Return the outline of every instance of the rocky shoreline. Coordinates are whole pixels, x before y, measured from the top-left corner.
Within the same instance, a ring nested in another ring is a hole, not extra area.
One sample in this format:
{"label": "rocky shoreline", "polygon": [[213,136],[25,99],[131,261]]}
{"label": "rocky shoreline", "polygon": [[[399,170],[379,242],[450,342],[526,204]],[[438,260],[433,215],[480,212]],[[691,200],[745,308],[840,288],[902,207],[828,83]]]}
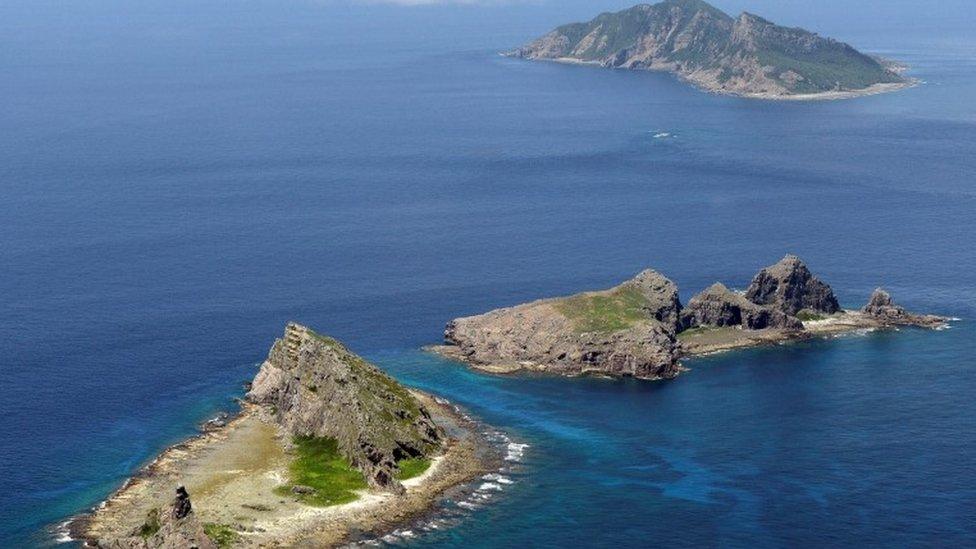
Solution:
{"label": "rocky shoreline", "polygon": [[[214,536],[225,536],[220,547],[286,547],[298,545],[329,547],[386,534],[429,513],[445,493],[499,469],[503,452],[485,435],[485,428],[447,401],[416,390],[403,389],[389,378],[378,378],[382,388],[372,385],[376,372],[346,371],[318,356],[322,352],[336,352],[344,362],[343,349],[321,344],[317,335],[303,334],[296,352],[303,357],[291,364],[301,370],[287,376],[307,389],[312,372],[334,377],[340,386],[366,390],[387,402],[395,396],[383,396],[383,387],[402,400],[398,420],[388,429],[381,414],[364,419],[368,424],[347,427],[357,431],[357,446],[371,449],[365,459],[377,458],[375,463],[351,461],[368,481],[351,502],[323,507],[306,503],[301,496],[314,488],[296,485],[288,494],[280,489],[290,476],[295,432],[307,432],[313,427],[304,423],[297,431],[291,420],[309,409],[320,415],[319,401],[302,402],[283,385],[268,384],[267,373],[281,365],[281,354],[290,352],[287,334],[276,345],[256,381],[238,414],[216,425],[208,425],[200,434],[166,449],[90,513],[72,519],[68,527],[70,537],[90,547],[131,548],[215,547]],[[402,481],[396,475],[399,463],[386,463],[384,442],[392,431],[395,447],[407,449],[415,420],[430,425],[436,444],[422,450],[430,462],[425,472]],[[317,378],[321,386],[309,394],[325,402],[338,403],[345,416],[355,419],[363,404],[327,387],[327,379]],[[273,388],[292,403],[269,404],[267,390]],[[313,372],[307,361],[318,367],[327,363],[327,368]],[[342,433],[320,432],[336,440]],[[173,501],[175,488],[181,487],[182,493]]]}
{"label": "rocky shoreline", "polygon": [[[874,84],[864,88],[858,89],[824,91],[812,93],[798,93],[790,94],[763,92],[745,92],[729,90],[720,85],[712,85],[705,81],[689,78],[666,67],[649,67],[638,70],[667,73],[672,75],[679,80],[703,92],[720,96],[732,97],[764,101],[801,102],[835,101],[860,98],[898,92],[920,86],[924,82],[917,78],[903,76],[904,82]],[[575,65],[606,69],[600,61],[590,61],[564,57],[551,59],[541,58],[532,58],[527,60],[538,62],[549,62],[567,65]],[[510,58],[523,59],[523,57],[507,52],[500,52],[500,56]],[[900,66],[899,72],[907,70],[908,66]],[[617,70],[636,70],[618,68]]]}
{"label": "rocky shoreline", "polygon": [[595,375],[655,380],[672,379],[685,370],[680,360],[730,350],[868,330],[891,329],[904,326],[932,329],[946,328],[950,320],[941,316],[913,314],[893,302],[891,296],[879,287],[861,310],[843,310],[831,287],[812,274],[800,259],[790,254],[777,263],[759,271],[745,291],[737,292],[717,283],[693,297],[685,307],[679,302],[677,285],[659,273],[648,269],[633,279],[611,289],[542,300],[450,321],[445,330],[445,344],[427,348],[431,351],[484,372],[499,374],[533,371],[571,376]]}

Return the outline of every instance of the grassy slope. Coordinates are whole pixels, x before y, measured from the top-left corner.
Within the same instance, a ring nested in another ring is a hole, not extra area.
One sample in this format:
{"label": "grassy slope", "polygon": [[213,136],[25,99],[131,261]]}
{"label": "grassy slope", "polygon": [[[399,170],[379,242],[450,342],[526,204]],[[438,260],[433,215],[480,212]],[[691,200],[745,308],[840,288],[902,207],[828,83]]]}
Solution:
{"label": "grassy slope", "polygon": [[609,333],[632,327],[635,323],[648,319],[647,314],[643,309],[647,304],[646,298],[633,286],[625,285],[604,294],[581,294],[556,301],[555,308],[572,321],[577,332],[583,333],[588,332]]}
{"label": "grassy slope", "polygon": [[289,484],[280,487],[275,491],[280,495],[292,495],[291,488],[296,485],[308,486],[316,490],[311,494],[296,494],[299,500],[312,506],[327,506],[347,503],[357,499],[356,491],[367,487],[362,475],[339,453],[335,439],[308,437],[294,437],[296,457],[289,467]]}
{"label": "grassy slope", "polygon": [[412,458],[410,459],[404,459],[398,462],[399,471],[398,478],[400,480],[406,480],[417,477],[424,473],[430,466],[433,462],[429,459],[419,458]]}

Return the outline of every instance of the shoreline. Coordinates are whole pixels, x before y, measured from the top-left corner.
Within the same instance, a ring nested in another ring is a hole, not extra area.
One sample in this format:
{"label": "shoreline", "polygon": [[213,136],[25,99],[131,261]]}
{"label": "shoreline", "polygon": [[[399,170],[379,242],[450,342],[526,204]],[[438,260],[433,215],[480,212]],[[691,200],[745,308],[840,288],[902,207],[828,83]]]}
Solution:
{"label": "shoreline", "polygon": [[361,490],[357,500],[338,506],[312,507],[272,493],[288,472],[287,437],[277,426],[271,424],[262,406],[248,403],[222,427],[202,432],[167,448],[139,470],[106,499],[87,512],[70,518],[58,528],[62,542],[65,535],[87,547],[130,536],[144,519],[149,509],[165,506],[175,486],[187,484],[194,502],[194,509],[201,521],[228,525],[238,536],[234,546],[288,546],[305,543],[326,546],[382,537],[435,511],[442,496],[480,477],[499,472],[505,450],[497,448],[482,425],[445,399],[411,389],[411,393],[427,406],[437,422],[446,428],[450,437],[441,454],[433,458],[430,467],[420,475],[402,482],[406,492],[399,494]]}
{"label": "shoreline", "polygon": [[[798,94],[748,93],[709,87],[667,67],[651,67],[638,69],[611,67],[607,67],[598,61],[590,61],[568,57],[554,58],[532,58],[515,55],[510,52],[498,52],[503,57],[534,62],[548,62],[569,65],[595,67],[605,69],[635,72],[655,72],[671,74],[680,81],[691,86],[702,92],[715,95],[757,100],[787,102],[791,101],[802,102],[834,101],[860,98],[896,92],[917,87],[924,83],[920,78],[906,77],[906,82],[882,83],[875,84],[862,89],[854,90],[827,91],[823,92]],[[908,67],[903,67],[898,72],[904,72]]]}
{"label": "shoreline", "polygon": [[[678,338],[682,344],[681,359],[692,359],[745,349],[785,344],[815,339],[827,339],[842,335],[867,332],[899,330],[904,327],[927,330],[946,330],[959,318],[936,317],[940,322],[929,326],[905,324],[899,325],[888,323],[858,311],[844,310],[819,320],[805,321],[803,332],[777,329],[751,330],[736,327],[710,328]],[[481,372],[496,375],[510,375],[533,372],[564,377],[606,377],[612,379],[619,376],[602,375],[599,371],[590,372],[586,370],[571,374],[563,374],[547,370],[545,366],[531,362],[487,364],[474,363],[465,359],[459,347],[441,344],[422,347],[425,351]],[[679,374],[690,369],[681,365]],[[633,378],[654,381],[659,379],[635,377]]]}

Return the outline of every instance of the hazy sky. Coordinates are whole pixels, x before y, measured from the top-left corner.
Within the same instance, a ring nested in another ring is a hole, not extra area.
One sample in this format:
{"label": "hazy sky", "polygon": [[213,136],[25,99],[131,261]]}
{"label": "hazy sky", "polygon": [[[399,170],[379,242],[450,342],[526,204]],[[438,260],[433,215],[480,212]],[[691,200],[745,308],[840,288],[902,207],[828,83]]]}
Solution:
{"label": "hazy sky", "polygon": [[[813,22],[827,24],[831,27],[895,26],[930,25],[950,25],[957,29],[976,24],[976,0],[712,0],[712,4],[732,14],[749,11],[786,24],[804,24],[809,25]],[[428,5],[458,4],[497,7],[519,12],[527,7],[543,10],[564,11],[569,20],[579,17],[583,14],[596,14],[603,11],[624,9],[640,2],[633,0],[319,0],[324,2],[369,4],[388,3],[417,6]],[[652,0],[645,3],[656,3]]]}

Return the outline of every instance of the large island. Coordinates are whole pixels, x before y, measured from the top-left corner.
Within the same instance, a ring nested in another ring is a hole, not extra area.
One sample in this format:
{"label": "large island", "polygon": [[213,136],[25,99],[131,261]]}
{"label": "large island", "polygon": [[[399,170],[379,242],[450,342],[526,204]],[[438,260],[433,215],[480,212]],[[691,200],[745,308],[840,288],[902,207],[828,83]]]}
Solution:
{"label": "large island", "polygon": [[241,413],[227,424],[165,451],[91,514],[73,521],[72,535],[100,548],[164,548],[254,546],[335,546],[355,536],[388,531],[428,509],[440,493],[489,471],[495,457],[477,427],[445,401],[405,387],[334,340],[293,322],[274,344],[247,394]]}
{"label": "large island", "polygon": [[899,90],[915,83],[900,74],[903,68],[893,63],[861,53],[849,45],[802,29],[779,26],[756,15],[744,13],[734,18],[701,0],[668,0],[654,5],[643,4],[615,13],[604,13],[589,22],[564,25],[524,46],[505,53],[510,57],[596,65],[610,68],[669,71],[707,91],[763,99],[839,99]]}
{"label": "large island", "polygon": [[547,372],[573,376],[587,374],[648,379],[672,379],[682,371],[681,359],[721,351],[861,330],[888,329],[903,326],[934,328],[946,327],[948,319],[937,316],[912,314],[893,302],[891,295],[879,288],[861,310],[843,310],[831,287],[814,275],[798,257],[789,254],[779,262],[761,270],[744,292],[733,291],[718,282],[692,298],[686,307],[681,304],[676,284],[655,270],[647,270],[614,288],[559,298],[551,298],[451,321],[446,328],[444,345],[432,347],[435,352],[491,373],[510,373],[522,370]]}

